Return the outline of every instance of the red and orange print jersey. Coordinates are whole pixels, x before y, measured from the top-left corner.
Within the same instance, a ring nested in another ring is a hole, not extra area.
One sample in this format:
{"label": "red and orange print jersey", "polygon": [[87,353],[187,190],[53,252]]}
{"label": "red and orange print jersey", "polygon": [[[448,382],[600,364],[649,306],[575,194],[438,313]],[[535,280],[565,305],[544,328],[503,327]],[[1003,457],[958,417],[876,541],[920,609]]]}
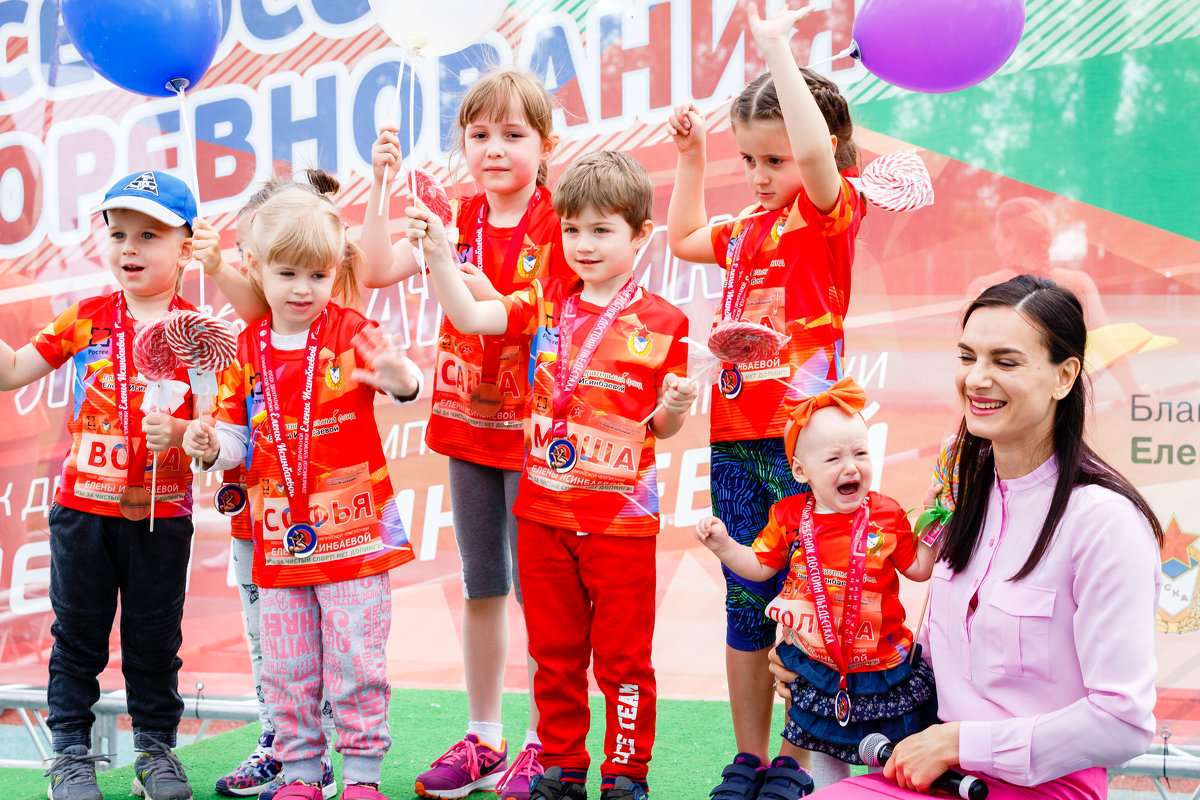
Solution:
{"label": "red and orange print jersey", "polygon": [[[252,528],[249,504],[247,503],[240,512],[228,518],[230,522],[230,531],[232,538],[247,540],[252,539]],[[245,487],[246,479],[244,468],[239,466],[232,469],[228,469],[223,472],[222,481],[227,484],[239,484]]]}
{"label": "red and orange print jersey", "polygon": [[[858,628],[850,661],[850,672],[887,669],[898,665],[912,647],[912,634],[905,625],[905,611],[899,600],[898,570],[906,569],[916,557],[916,546],[910,525],[903,510],[890,498],[871,491],[868,496],[869,518],[866,536],[866,562]],[[805,568],[805,553],[798,533],[808,493],[787,498],[772,505],[768,523],[752,546],[760,562],[769,568],[789,570],[781,592],[766,613],[786,625],[792,642],[801,647],[808,656],[831,667],[835,666],[825,649]],[[813,513],[813,531],[836,630],[840,630],[854,514]]]}
{"label": "red and orange print jersey", "polygon": [[[594,534],[650,537],[659,531],[657,478],[654,451],[655,438],[645,423],[657,405],[657,392],[668,372],[685,376],[687,363],[687,319],[677,308],[643,288],[605,334],[564,411],[569,438],[578,454],[574,469],[560,473],[548,466],[547,457],[551,442],[552,400],[558,349],[559,314],[563,297],[582,288],[579,280],[536,280],[529,288],[504,299],[509,311],[508,336],[531,339],[531,396],[527,407],[526,442],[529,451],[513,514],[552,526]],[[581,301],[571,338],[571,353],[574,358],[603,309]]]}
{"label": "red and orange print jersey", "polygon": [[[71,448],[63,464],[55,502],[66,507],[103,516],[120,517],[119,498],[128,485],[129,457],[117,407],[116,364],[114,331],[115,305],[119,293],[85,299],[66,310],[31,340],[40,355],[55,368],[69,361],[73,362],[72,413],[67,425],[72,438]],[[155,487],[155,517],[190,516],[192,501],[192,478],[190,463],[178,446],[156,454],[158,465]],[[129,445],[134,458],[145,461],[144,487],[149,491],[152,484],[152,454],[146,449],[141,427],[143,416],[142,404],[148,385],[133,366],[132,349],[136,323],[126,311],[125,318],[131,433]],[[191,393],[186,370],[182,368],[165,384],[170,394],[170,414],[183,419],[191,419]],[[192,306],[179,299],[177,307],[192,310]]]}
{"label": "red and orange print jersey", "polygon": [[[524,461],[523,414],[529,391],[526,373],[529,351],[529,339],[468,335],[459,332],[444,318],[440,327],[431,416],[427,428],[427,443],[433,451],[464,460],[508,470],[521,470]],[[527,287],[534,278],[573,276],[562,255],[560,224],[552,208],[550,191],[542,188],[530,216],[515,263],[505,263],[516,228],[497,228],[485,222],[484,272],[495,288],[504,296]],[[457,212],[459,260],[476,264],[475,249],[478,220],[486,205],[486,197],[481,194],[465,198]],[[493,385],[491,403],[472,405],[471,398],[480,382]]]}
{"label": "red and orange print jersey", "polygon": [[[712,391],[710,440],[733,441],[782,436],[785,423],[782,400],[791,391],[810,397],[840,379],[844,340],[843,321],[848,307],[855,242],[863,212],[861,197],[845,178],[857,174],[857,169],[844,171],[840,198],[829,214],[822,215],[802,192],[790,207],[767,213],[757,205],[736,219],[712,228],[713,249],[718,264],[730,270],[739,237],[748,236],[741,258],[742,269],[752,269],[752,284],[740,319],[764,325],[791,335],[786,347],[776,355],[762,361],[737,365],[744,385],[735,399],[726,399],[715,384]],[[762,245],[756,253],[748,252],[761,237]],[[720,306],[714,324],[720,321]]]}
{"label": "red and orange print jersey", "polygon": [[[259,372],[257,325],[251,325],[239,336],[237,360],[223,373],[216,415],[218,421],[249,428],[250,442],[245,469],[254,540],[253,582],[264,587],[315,585],[378,574],[414,558],[397,510],[374,415],[375,389],[352,380],[353,371],[362,365],[350,341],[361,328],[375,325],[356,312],[330,304],[317,358],[309,470],[309,520],[317,532],[317,550],[305,558],[295,558],[284,550],[284,536],[291,520],[283,473],[270,431]],[[282,425],[288,440],[288,463],[296,470],[297,439],[304,377],[304,350],[270,350],[282,411]]]}

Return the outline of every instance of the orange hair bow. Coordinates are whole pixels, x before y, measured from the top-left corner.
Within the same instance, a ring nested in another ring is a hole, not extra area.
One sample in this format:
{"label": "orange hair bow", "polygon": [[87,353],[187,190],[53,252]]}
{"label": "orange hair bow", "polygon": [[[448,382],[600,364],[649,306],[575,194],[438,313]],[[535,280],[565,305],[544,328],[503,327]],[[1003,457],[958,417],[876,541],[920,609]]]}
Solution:
{"label": "orange hair bow", "polygon": [[785,449],[789,464],[793,461],[796,443],[800,429],[808,423],[815,412],[822,408],[837,405],[848,414],[858,414],[866,405],[866,393],[851,377],[846,377],[834,384],[830,389],[810,397],[796,399],[789,397],[784,399],[784,409],[790,423],[785,433]]}

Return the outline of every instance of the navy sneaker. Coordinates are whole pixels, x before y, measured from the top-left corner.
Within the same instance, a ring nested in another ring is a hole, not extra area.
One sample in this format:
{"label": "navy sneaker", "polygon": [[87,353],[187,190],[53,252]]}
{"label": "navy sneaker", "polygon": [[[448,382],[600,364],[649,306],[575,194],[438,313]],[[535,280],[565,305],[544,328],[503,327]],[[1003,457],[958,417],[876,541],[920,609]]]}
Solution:
{"label": "navy sneaker", "polygon": [[[625,776],[619,776],[614,779],[612,788],[604,789],[601,793],[601,800],[648,800],[648,795],[643,787]],[[603,783],[609,783],[605,779]]]}
{"label": "navy sneaker", "polygon": [[723,781],[710,792],[711,800],[756,800],[762,777],[761,760],[752,753],[738,753],[730,764],[726,766],[722,772]]}
{"label": "navy sneaker", "polygon": [[762,782],[757,796],[758,800],[797,800],[814,792],[814,782],[809,772],[799,766],[794,758],[781,755],[774,759],[770,767],[762,772]]}
{"label": "navy sneaker", "polygon": [[535,776],[530,785],[530,800],[586,800],[587,796],[586,785],[579,783],[562,781],[562,771],[560,767],[554,766],[545,770],[544,774]]}

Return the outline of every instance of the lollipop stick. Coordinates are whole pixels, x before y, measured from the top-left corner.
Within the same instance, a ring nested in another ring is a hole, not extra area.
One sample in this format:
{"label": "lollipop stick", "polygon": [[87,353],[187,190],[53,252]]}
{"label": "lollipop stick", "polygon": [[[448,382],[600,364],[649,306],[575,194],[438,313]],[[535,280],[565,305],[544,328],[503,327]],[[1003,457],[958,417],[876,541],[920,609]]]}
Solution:
{"label": "lollipop stick", "polygon": [[909,663],[911,664],[915,656],[916,649],[916,645],[926,614],[928,607],[930,592],[929,582],[925,582],[924,598],[921,610],[917,618],[917,624],[912,636],[913,647],[909,657]]}
{"label": "lollipop stick", "polygon": [[154,532],[154,513],[156,494],[156,483],[158,463],[157,454],[153,454],[152,482],[151,495],[149,532]]}

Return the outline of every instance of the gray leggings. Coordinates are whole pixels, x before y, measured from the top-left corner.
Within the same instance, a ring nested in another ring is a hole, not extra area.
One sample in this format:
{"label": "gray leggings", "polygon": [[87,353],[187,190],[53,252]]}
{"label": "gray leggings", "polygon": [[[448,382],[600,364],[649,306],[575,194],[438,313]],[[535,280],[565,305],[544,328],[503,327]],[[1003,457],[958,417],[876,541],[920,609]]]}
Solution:
{"label": "gray leggings", "polygon": [[464,598],[477,599],[508,595],[511,586],[515,587],[517,600],[522,601],[517,568],[517,522],[511,513],[521,473],[449,458],[449,483],[455,536],[462,563]]}

